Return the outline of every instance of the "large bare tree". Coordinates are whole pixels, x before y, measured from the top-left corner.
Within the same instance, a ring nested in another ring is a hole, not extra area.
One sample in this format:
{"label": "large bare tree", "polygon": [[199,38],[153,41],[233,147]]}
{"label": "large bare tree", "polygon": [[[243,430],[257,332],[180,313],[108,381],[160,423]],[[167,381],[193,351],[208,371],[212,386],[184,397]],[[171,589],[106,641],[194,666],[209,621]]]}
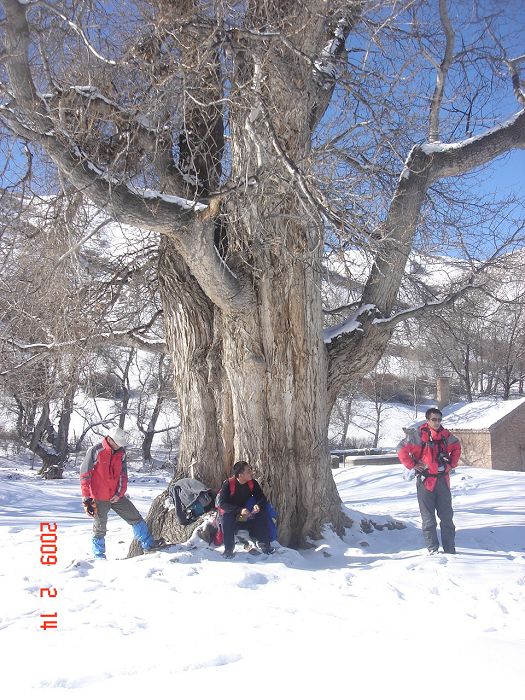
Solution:
{"label": "large bare tree", "polygon": [[[375,3],[362,0],[139,0],[109,6],[89,0],[62,2],[3,0],[3,94],[0,115],[8,133],[49,157],[62,177],[117,221],[159,234],[158,273],[167,343],[172,356],[182,422],[181,469],[216,487],[238,457],[252,461],[280,514],[280,540],[294,546],[319,535],[325,522],[341,531],[344,521],[327,456],[327,426],[330,409],[342,387],[371,370],[381,357],[396,323],[419,311],[398,308],[399,291],[411,249],[429,228],[440,182],[476,170],[512,149],[525,147],[525,111],[508,118],[513,108],[502,98],[503,72],[518,101],[525,104],[519,73],[524,51],[505,41],[510,19],[482,11],[455,35],[469,8],[458,2],[452,18],[446,3]],[[324,329],[321,296],[323,260],[328,249],[361,250],[367,263],[357,303],[339,311],[340,325]],[[433,301],[433,310],[448,303],[472,282],[461,282]]]}

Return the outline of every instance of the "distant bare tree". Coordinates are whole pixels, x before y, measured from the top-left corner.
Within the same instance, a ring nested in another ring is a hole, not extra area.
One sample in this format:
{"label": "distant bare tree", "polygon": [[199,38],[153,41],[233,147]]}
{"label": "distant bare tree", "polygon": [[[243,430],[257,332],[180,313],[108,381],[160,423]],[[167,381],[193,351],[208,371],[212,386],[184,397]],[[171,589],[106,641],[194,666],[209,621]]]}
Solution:
{"label": "distant bare tree", "polygon": [[174,398],[172,383],[172,368],[170,360],[165,354],[161,354],[150,362],[141,361],[138,371],[138,379],[141,387],[138,399],[137,414],[137,427],[143,436],[142,445],[142,459],[145,464],[152,463],[151,447],[155,436],[170,431],[176,431],[179,426],[178,416],[169,415],[169,424],[160,428],[156,427],[163,407],[167,401]]}
{"label": "distant bare tree", "polygon": [[468,302],[459,299],[452,308],[444,310],[438,317],[430,317],[422,326],[421,333],[428,355],[427,365],[436,377],[451,368],[461,384],[465,396],[469,402],[481,395],[499,395],[508,400],[512,392],[522,393],[525,373],[525,282],[521,272],[523,256],[519,254],[501,260],[497,267],[492,269],[483,292],[479,291],[469,297]]}

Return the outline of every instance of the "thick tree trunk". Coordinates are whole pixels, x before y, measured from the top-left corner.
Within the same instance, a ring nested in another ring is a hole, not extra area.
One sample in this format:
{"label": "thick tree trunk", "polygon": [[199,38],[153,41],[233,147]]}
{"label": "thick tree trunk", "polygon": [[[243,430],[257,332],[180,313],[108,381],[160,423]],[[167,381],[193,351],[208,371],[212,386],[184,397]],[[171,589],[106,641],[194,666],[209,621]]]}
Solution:
{"label": "thick tree trunk", "polygon": [[[264,489],[279,513],[279,541],[296,547],[321,534],[323,524],[330,523],[341,533],[344,521],[338,494],[331,474],[327,442],[329,407],[327,396],[328,357],[322,335],[320,254],[322,250],[323,224],[309,202],[306,188],[297,196],[290,171],[292,160],[304,158],[310,146],[309,101],[300,100],[305,85],[312,84],[311,67],[299,59],[283,73],[283,56],[274,52],[269,65],[267,56],[253,56],[238,68],[252,75],[253,92],[239,94],[230,115],[233,181],[244,181],[247,172],[261,171],[259,190],[228,204],[224,233],[226,245],[217,245],[217,252],[235,275],[241,290],[231,304],[215,305],[209,300],[167,239],[162,243],[159,271],[167,340],[173,356],[175,383],[181,408],[182,434],[180,461],[181,470],[216,489],[238,459],[251,461]],[[268,72],[263,85],[259,80],[259,63]],[[274,82],[270,104],[265,90]],[[262,50],[265,42],[258,42],[257,49]]]}
{"label": "thick tree trunk", "polygon": [[326,402],[327,358],[321,335],[319,301],[319,275],[314,265],[304,265],[298,261],[277,274],[275,264],[271,275],[263,275],[257,290],[257,312],[242,319],[229,319],[224,325],[224,364],[232,397],[235,458],[245,458],[253,463],[264,488],[279,512],[279,536],[281,542],[298,546],[308,538],[320,536],[322,522],[332,522],[337,529],[341,527],[340,503],[330,471],[327,444],[328,411]]}
{"label": "thick tree trunk", "polygon": [[152,461],[151,448],[156,432],[155,428],[165,399],[159,393],[149,421],[146,429],[145,429],[141,447],[143,463],[151,463]]}
{"label": "thick tree trunk", "polygon": [[229,390],[223,383],[224,373],[221,360],[221,340],[216,327],[218,323],[216,310],[199,288],[188,269],[166,238],[161,245],[159,264],[159,281],[164,310],[166,338],[173,357],[174,378],[181,414],[181,437],[179,461],[186,475],[200,480],[216,490],[230,470],[233,457],[233,445],[229,434],[231,426]]}
{"label": "thick tree trunk", "polygon": [[147,464],[152,462],[151,448],[155,431],[147,431],[144,436],[141,446],[143,464]]}
{"label": "thick tree trunk", "polygon": [[[215,308],[187,282],[189,273],[165,240],[160,260],[159,272],[165,315],[166,334],[173,357],[176,387],[181,408],[182,436],[179,463],[184,473],[199,479],[216,490],[237,459],[245,459],[251,462],[264,489],[279,512],[279,538],[282,543],[297,546],[305,543],[308,537],[320,537],[323,523],[330,522],[341,533],[344,521],[339,499],[331,473],[327,443],[328,407],[327,398],[327,355],[322,337],[320,301],[320,263],[312,253],[271,261],[252,282],[253,295],[245,314],[228,314]],[[294,237],[307,238],[308,232],[298,228]]]}
{"label": "thick tree trunk", "polygon": [[28,448],[42,460],[42,466],[38,473],[45,479],[61,479],[68,456],[68,443],[67,439],[72,408],[72,401],[66,397],[64,401],[63,409],[59,423],[58,431],[55,431],[50,419],[50,407],[48,402],[44,403],[41,415],[32,434]]}

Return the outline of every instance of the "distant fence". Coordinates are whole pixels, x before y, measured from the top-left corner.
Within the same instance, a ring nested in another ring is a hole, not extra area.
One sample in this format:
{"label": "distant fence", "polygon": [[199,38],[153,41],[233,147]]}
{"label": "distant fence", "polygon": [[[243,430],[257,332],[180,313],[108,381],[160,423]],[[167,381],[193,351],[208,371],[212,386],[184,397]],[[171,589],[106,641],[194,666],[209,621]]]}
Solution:
{"label": "distant fence", "polygon": [[369,448],[365,449],[343,449],[331,451],[331,464],[332,468],[338,468],[342,466],[367,465],[400,464],[399,460],[396,452],[382,448]]}

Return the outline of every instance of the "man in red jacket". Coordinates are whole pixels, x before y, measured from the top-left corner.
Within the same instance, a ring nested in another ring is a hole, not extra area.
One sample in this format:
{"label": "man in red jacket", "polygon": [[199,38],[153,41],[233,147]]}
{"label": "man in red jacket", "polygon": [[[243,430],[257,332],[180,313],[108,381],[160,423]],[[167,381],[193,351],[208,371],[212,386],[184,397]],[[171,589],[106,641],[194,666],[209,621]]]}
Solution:
{"label": "man in red jacket", "polygon": [[129,442],[127,433],[118,427],[111,430],[109,434],[99,443],[90,448],[87,452],[82,465],[80,479],[84,510],[93,520],[93,530],[92,547],[95,558],[105,559],[105,538],[109,509],[113,510],[129,524],[132,525],[134,535],[140,543],[144,551],[150,551],[161,545],[162,541],[154,541],[145,521],[126,493],[128,479],[127,472],[126,446]]}
{"label": "man in red jacket", "polygon": [[412,431],[398,446],[398,457],[407,469],[415,469],[417,476],[417,495],[422,521],[422,527],[426,545],[430,554],[437,553],[439,545],[437,534],[436,511],[439,518],[442,544],[445,553],[455,554],[455,530],[450,485],[450,471],[456,468],[461,454],[461,446],[458,439],[441,425],[442,413],[438,408],[429,408],[425,414],[427,422]]}

